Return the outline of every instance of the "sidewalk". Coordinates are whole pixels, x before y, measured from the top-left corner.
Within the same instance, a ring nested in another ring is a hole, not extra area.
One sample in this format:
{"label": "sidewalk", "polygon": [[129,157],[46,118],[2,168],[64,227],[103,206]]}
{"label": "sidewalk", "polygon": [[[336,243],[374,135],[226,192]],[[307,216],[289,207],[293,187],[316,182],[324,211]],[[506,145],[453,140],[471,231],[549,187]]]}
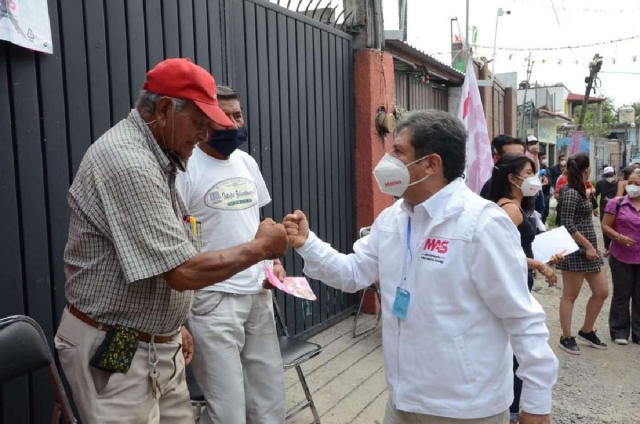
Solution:
{"label": "sidewalk", "polygon": [[[356,338],[351,337],[352,316],[310,339],[324,347],[321,354],[305,363],[302,367],[323,424],[364,423],[368,424],[381,423],[387,400],[387,392],[383,369],[381,323],[375,331]],[[294,368],[285,373],[287,404],[288,411],[306,400]],[[306,409],[286,423],[295,424],[307,424],[314,421],[310,409]],[[362,314],[358,324],[364,328],[373,324],[376,316]]]}

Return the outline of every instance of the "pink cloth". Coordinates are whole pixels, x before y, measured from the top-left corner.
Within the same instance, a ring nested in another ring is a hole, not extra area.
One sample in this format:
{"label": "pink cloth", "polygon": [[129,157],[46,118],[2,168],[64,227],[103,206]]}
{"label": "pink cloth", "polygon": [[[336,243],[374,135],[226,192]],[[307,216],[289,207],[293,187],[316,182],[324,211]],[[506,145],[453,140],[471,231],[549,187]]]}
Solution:
{"label": "pink cloth", "polygon": [[610,246],[610,254],[614,256],[618,261],[629,264],[640,264],[640,211],[636,210],[628,196],[624,196],[622,203],[619,210],[616,215],[617,202],[619,198],[614,198],[609,200],[605,208],[605,213],[615,215],[616,219],[613,227],[615,231],[634,240],[635,244],[631,247],[627,247],[620,244],[613,240]]}
{"label": "pink cloth", "polygon": [[571,143],[569,151],[569,156],[579,153],[581,150],[581,141],[585,134],[585,132],[581,131],[576,131],[572,133],[571,139]]}
{"label": "pink cloth", "polygon": [[463,123],[468,133],[466,148],[466,164],[465,173],[467,186],[476,194],[480,193],[485,183],[492,175],[494,164],[485,117],[472,59],[467,62],[465,78],[461,93],[461,99],[458,112],[458,117]]}

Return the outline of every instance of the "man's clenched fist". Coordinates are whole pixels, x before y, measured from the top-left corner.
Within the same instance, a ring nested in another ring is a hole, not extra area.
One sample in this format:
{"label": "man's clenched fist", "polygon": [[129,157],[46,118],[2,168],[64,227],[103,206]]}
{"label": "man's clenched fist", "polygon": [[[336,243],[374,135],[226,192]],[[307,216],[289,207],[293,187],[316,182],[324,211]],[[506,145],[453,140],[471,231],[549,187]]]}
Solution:
{"label": "man's clenched fist", "polygon": [[259,243],[264,252],[265,259],[275,259],[284,256],[288,248],[287,237],[287,232],[282,224],[278,224],[270,218],[267,218],[261,223],[258,229],[254,240]]}
{"label": "man's clenched fist", "polygon": [[295,248],[299,248],[304,245],[309,235],[309,224],[305,215],[302,211],[298,210],[291,214],[287,215],[284,219],[283,223],[286,230],[289,245]]}

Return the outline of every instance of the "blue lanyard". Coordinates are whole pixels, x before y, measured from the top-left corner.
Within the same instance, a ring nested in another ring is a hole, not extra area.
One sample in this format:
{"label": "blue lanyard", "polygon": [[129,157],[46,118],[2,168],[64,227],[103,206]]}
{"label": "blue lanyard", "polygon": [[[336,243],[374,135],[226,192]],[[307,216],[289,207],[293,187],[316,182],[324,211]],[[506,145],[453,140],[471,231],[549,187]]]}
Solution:
{"label": "blue lanyard", "polygon": [[407,247],[409,252],[410,258],[410,262],[412,262],[413,256],[411,246],[411,232],[412,228],[411,219],[410,216],[408,220],[407,233]]}

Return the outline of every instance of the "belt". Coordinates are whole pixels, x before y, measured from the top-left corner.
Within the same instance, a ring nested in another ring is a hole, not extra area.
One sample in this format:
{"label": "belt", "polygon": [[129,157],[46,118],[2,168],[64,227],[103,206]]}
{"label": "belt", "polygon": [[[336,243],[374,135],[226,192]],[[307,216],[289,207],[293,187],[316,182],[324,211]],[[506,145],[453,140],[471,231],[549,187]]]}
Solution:
{"label": "belt", "polygon": [[[72,305],[68,305],[68,309],[70,313],[81,321],[90,326],[106,332],[110,331],[114,327],[109,325],[99,323],[94,320],[76,308]],[[173,340],[174,337],[177,332],[173,335],[165,336],[167,335],[160,335],[152,336],[151,334],[139,332],[139,340],[143,342],[150,343],[153,337],[154,343],[167,343]]]}

